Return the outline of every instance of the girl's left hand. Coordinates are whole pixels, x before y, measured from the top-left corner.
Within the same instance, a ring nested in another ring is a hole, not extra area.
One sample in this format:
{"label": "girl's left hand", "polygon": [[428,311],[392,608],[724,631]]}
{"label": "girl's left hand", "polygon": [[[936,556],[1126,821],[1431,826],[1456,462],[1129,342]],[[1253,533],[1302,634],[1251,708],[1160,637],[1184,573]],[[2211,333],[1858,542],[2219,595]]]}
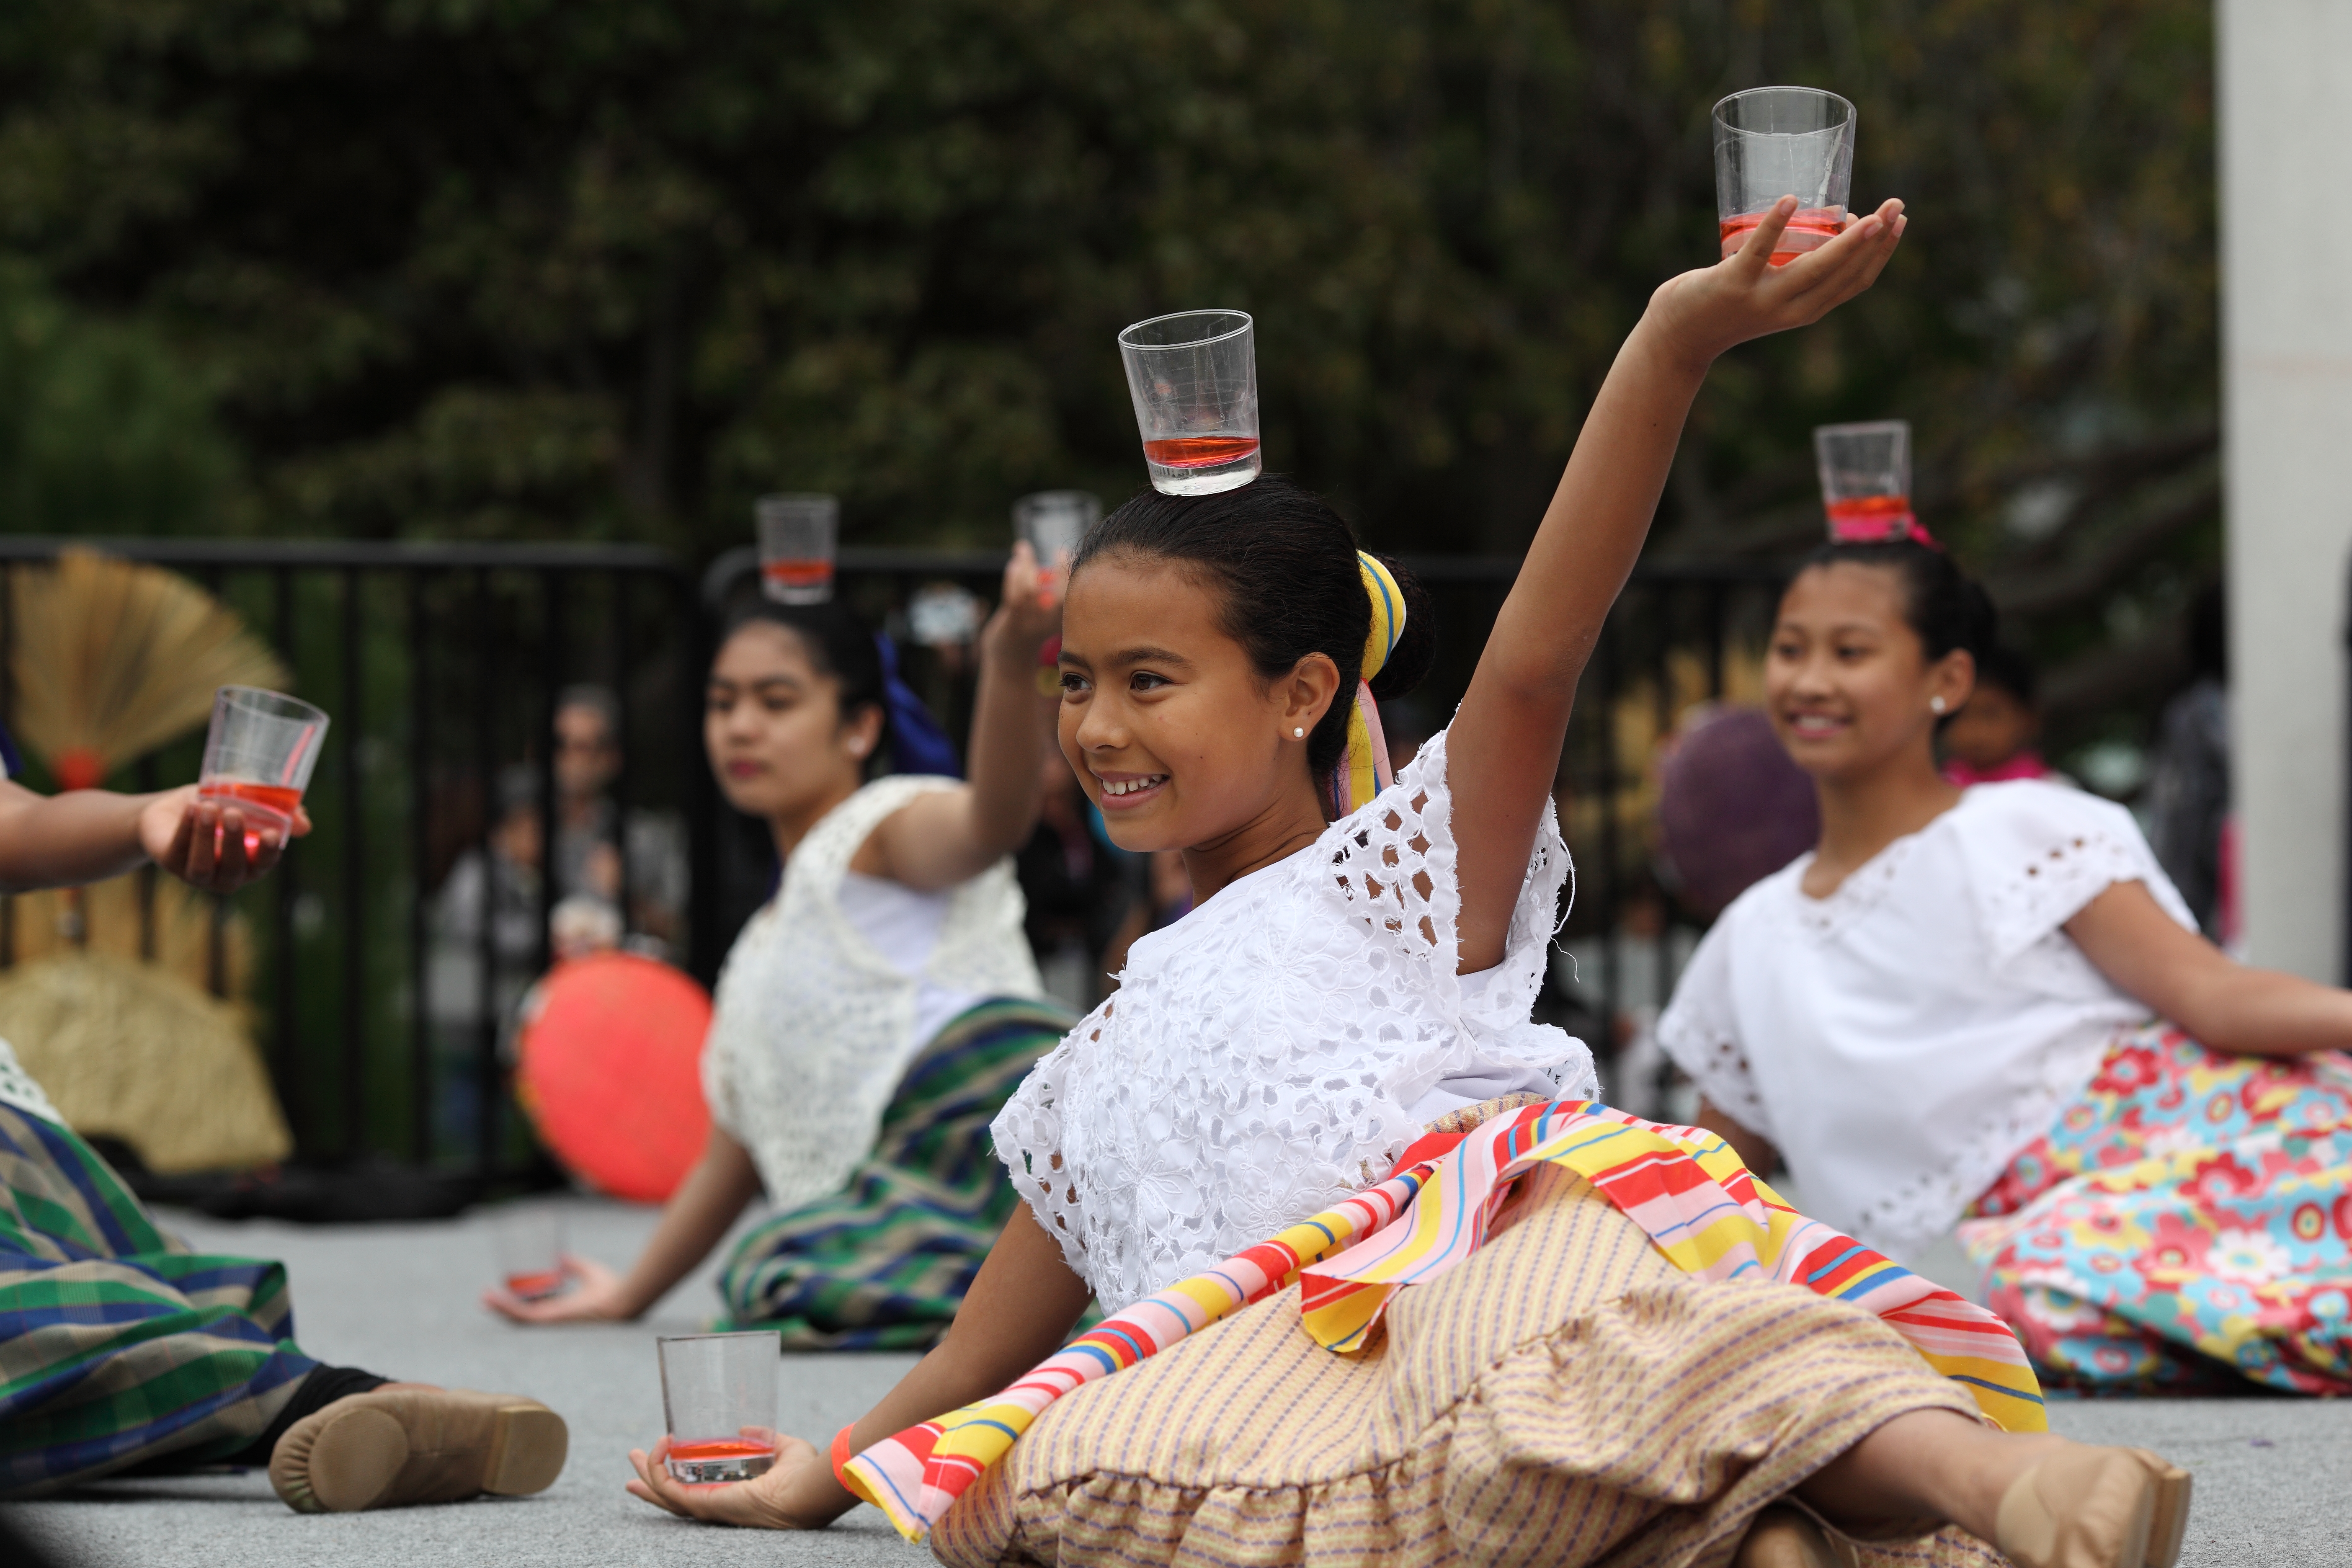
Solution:
{"label": "girl's left hand", "polygon": [[1032,652],[1059,632],[1068,574],[1066,563],[1048,566],[1040,563],[1026,540],[1016,542],[1003,575],[1001,604],[987,630],[1010,637],[1020,653]]}
{"label": "girl's left hand", "polygon": [[[281,858],[286,845],[272,833],[251,832],[241,810],[212,799],[199,799],[196,785],[187,785],[155,795],[141,808],[137,824],[141,847],[158,866],[200,890],[228,894],[267,874]],[[291,835],[298,837],[310,832],[310,818],[298,807]]]}
{"label": "girl's left hand", "polygon": [[1799,207],[1795,196],[1784,196],[1738,250],[1712,267],[1688,271],[1666,281],[1653,296],[1644,323],[1660,334],[1668,352],[1689,369],[1701,372],[1719,355],[1741,342],[1810,324],[1872,286],[1894,252],[1907,224],[1902,202],[1892,198],[1824,245],[1778,268],[1769,265],[1774,247]]}
{"label": "girl's left hand", "polygon": [[[649,1450],[632,1449],[629,1458],[637,1477],[625,1484],[629,1493],[680,1517],[742,1527],[778,1530],[819,1530],[856,1501],[834,1479],[828,1461],[807,1441],[784,1435],[777,1438],[777,1460],[768,1471],[748,1481],[696,1485],[682,1484],[668,1474],[665,1461],[671,1441],[666,1435]],[[840,1506],[828,1506],[827,1493],[839,1500]]]}

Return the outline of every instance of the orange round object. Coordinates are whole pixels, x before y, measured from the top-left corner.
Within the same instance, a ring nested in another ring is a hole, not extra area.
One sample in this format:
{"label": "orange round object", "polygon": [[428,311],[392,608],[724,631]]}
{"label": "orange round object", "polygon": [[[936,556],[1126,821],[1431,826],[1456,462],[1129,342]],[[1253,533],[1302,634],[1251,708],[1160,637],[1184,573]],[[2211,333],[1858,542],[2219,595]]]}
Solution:
{"label": "orange round object", "polygon": [[698,1064],[712,1015],[711,997],[695,980],[671,966],[640,955],[606,952],[562,962],[535,985],[520,1033],[516,1095],[551,1152],[573,1174],[611,1195],[644,1204],[666,1202],[703,1152],[709,1124]]}

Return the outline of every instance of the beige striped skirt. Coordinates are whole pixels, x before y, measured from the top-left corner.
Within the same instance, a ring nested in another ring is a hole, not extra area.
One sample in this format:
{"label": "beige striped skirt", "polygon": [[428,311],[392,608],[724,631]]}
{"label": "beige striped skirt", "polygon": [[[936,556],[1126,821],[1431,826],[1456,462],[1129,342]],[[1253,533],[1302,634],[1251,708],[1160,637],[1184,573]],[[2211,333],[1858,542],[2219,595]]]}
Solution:
{"label": "beige striped skirt", "polygon": [[[1528,1179],[1486,1248],[1436,1281],[1402,1293],[1371,1349],[1347,1358],[1317,1346],[1300,1326],[1295,1286],[1139,1364],[1059,1399],[944,1518],[929,1539],[939,1560],[958,1568],[1012,1563],[1238,1568],[1268,1565],[1608,1564],[1612,1568],[1727,1563],[1753,1515],[1888,1419],[1914,1409],[1948,1409],[1975,1418],[1975,1405],[1872,1315],[1794,1286],[1710,1283],[1678,1272],[1632,1222],[1578,1176],[1547,1166]],[[1898,1526],[1863,1550],[1867,1564],[2000,1564],[1991,1548],[1952,1528],[1929,1536]]]}

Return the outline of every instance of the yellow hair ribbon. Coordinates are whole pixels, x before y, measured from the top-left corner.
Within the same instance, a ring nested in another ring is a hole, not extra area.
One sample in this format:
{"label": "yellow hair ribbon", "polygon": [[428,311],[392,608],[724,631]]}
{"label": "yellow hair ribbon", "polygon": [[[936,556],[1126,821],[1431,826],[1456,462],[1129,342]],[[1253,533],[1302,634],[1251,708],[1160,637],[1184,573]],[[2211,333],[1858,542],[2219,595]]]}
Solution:
{"label": "yellow hair ribbon", "polygon": [[1338,816],[1360,809],[1394,781],[1376,703],[1368,683],[1384,666],[1404,630],[1407,616],[1403,596],[1387,568],[1370,554],[1359,551],[1360,570],[1372,616],[1361,663],[1361,673],[1348,721],[1347,743],[1333,781],[1333,806]]}

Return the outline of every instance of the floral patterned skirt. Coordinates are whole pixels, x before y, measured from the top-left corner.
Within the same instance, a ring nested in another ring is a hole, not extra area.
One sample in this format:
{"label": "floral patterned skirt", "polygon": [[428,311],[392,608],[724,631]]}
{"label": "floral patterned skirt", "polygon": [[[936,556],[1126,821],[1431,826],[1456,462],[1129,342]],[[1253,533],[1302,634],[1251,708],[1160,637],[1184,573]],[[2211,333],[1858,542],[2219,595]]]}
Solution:
{"label": "floral patterned skirt", "polygon": [[1959,1226],[1959,1240],[1984,1276],[1984,1302],[2011,1324],[2050,1386],[2090,1393],[2243,1391],[2242,1378],[2288,1393],[2352,1394],[2352,1057],[2332,1052],[2294,1058],[2230,1056],[2210,1049],[2167,1024],[2119,1032],[2093,1082],[2045,1135],[2020,1153]]}

